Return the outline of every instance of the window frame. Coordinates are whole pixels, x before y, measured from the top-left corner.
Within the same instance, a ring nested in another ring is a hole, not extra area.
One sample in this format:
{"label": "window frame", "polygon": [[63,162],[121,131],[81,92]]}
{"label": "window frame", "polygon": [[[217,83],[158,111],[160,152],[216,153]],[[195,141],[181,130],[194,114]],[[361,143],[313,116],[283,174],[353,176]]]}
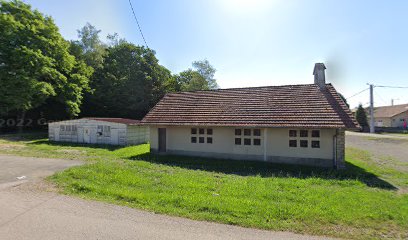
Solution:
{"label": "window frame", "polygon": [[[292,148],[297,148],[298,146],[297,142],[299,141],[296,139],[289,139],[289,147]],[[294,146],[292,145],[291,144],[291,143],[295,143]]]}
{"label": "window frame", "polygon": [[[307,130],[299,130],[299,137],[302,138],[308,138],[309,136],[309,131]],[[306,133],[307,134],[302,134],[302,133]]]}
{"label": "window frame", "polygon": [[[302,148],[308,148],[308,144],[309,146],[308,141],[309,140],[302,139],[300,140],[299,141],[299,146]],[[306,143],[306,145],[304,146],[302,146],[302,143]]]}
{"label": "window frame", "polygon": [[[320,144],[320,140],[312,140],[311,143],[311,148],[320,148],[321,147]],[[317,142],[317,146],[313,144],[316,144]]]}
{"label": "window frame", "polygon": [[253,145],[256,146],[261,146],[261,139],[259,138],[253,138]]}
{"label": "window frame", "polygon": [[[235,145],[242,145],[242,139],[240,138],[235,138]],[[240,141],[237,141],[238,140]],[[237,143],[238,142],[240,143]]]}
{"label": "window frame", "polygon": [[251,142],[251,138],[244,138],[244,145],[246,146],[250,146],[252,141]]}
{"label": "window frame", "polygon": [[[207,137],[207,139],[206,139],[208,144],[212,144],[213,142],[213,138],[211,137]],[[210,141],[209,142],[209,140],[210,140]]]}
{"label": "window frame", "polygon": [[244,136],[252,136],[252,132],[251,129],[244,129],[243,133],[244,131]]}
{"label": "window frame", "polygon": [[[321,133],[320,130],[315,130],[317,129],[311,131],[311,137],[314,138],[320,138]],[[317,136],[314,134],[317,133]]]}

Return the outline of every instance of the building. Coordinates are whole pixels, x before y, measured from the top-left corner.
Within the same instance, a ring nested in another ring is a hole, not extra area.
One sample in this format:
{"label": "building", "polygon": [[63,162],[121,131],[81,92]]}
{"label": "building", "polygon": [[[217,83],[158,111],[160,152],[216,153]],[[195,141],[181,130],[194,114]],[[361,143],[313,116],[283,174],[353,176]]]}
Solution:
{"label": "building", "polygon": [[[378,107],[374,108],[374,118],[375,126],[378,127],[382,127],[403,128],[404,126],[404,122],[408,121],[408,104],[402,104],[400,105],[386,106]],[[370,117],[369,112],[368,110],[368,115],[367,113],[368,118]]]}
{"label": "building", "polygon": [[345,164],[344,160],[345,150],[345,129],[359,129],[358,123],[333,86],[325,83],[325,67],[323,63],[316,63],[313,73],[315,77],[314,84],[242,88],[187,92],[167,94],[145,117],[141,123],[150,126],[150,137],[151,151],[168,154],[198,156],[216,158],[244,160],[257,160],[284,163],[343,168]]}
{"label": "building", "polygon": [[49,134],[49,141],[81,143],[100,144],[123,145],[134,145],[148,142],[149,138],[149,127],[140,125],[140,121],[131,119],[115,118],[81,118],[83,119],[69,120],[50,123],[48,124]]}

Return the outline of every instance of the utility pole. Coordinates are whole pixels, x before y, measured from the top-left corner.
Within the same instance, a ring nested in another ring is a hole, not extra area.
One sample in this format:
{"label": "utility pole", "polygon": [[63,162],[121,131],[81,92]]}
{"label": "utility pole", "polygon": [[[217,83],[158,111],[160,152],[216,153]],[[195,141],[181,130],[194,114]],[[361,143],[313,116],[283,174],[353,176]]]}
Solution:
{"label": "utility pole", "polygon": [[374,117],[374,107],[373,90],[374,86],[373,84],[369,84],[370,86],[370,133],[375,133],[375,129],[374,122],[375,124]]}

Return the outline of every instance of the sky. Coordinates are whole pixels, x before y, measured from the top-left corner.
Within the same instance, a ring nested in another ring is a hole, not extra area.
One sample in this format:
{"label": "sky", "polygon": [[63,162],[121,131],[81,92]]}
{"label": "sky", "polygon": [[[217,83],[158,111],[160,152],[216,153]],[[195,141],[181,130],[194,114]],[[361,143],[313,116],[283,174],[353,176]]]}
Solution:
{"label": "sky", "polygon": [[[354,94],[368,88],[367,84],[408,87],[408,1],[354,0],[206,0],[131,0],[148,46],[156,51],[156,55],[161,64],[175,73],[191,68],[191,63],[196,60],[207,59],[217,70],[215,77],[221,88],[303,84],[313,83],[313,68],[315,62],[323,62],[326,66],[326,81],[333,84],[336,89],[346,97],[352,108],[360,103],[367,107],[369,100],[369,90],[351,98]],[[77,31],[88,22],[101,30],[101,37],[104,41],[107,34],[118,33],[120,37],[139,45],[144,44],[132,14],[128,0],[24,0],[34,8],[53,18],[63,36],[70,40],[77,39]],[[385,88],[375,87],[374,92],[374,106],[391,105],[391,99],[395,99],[394,104],[408,103],[408,88]]]}

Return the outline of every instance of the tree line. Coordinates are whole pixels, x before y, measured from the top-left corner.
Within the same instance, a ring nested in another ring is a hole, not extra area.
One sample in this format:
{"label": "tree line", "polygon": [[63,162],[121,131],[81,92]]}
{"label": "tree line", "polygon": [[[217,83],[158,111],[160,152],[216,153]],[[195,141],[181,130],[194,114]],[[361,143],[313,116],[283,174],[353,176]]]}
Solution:
{"label": "tree line", "polygon": [[29,5],[19,0],[8,1],[0,0],[0,118],[15,118],[20,120],[44,118],[48,120],[60,120],[78,117],[120,117],[140,119],[167,93],[172,92],[217,89],[218,85],[214,77],[216,70],[207,60],[194,61],[192,67],[175,75],[164,66],[160,65],[154,50],[134,44],[120,37],[116,33],[108,35],[106,41],[100,39],[100,30],[88,23],[78,31],[78,39],[69,41],[63,38],[52,18],[43,14]]}

